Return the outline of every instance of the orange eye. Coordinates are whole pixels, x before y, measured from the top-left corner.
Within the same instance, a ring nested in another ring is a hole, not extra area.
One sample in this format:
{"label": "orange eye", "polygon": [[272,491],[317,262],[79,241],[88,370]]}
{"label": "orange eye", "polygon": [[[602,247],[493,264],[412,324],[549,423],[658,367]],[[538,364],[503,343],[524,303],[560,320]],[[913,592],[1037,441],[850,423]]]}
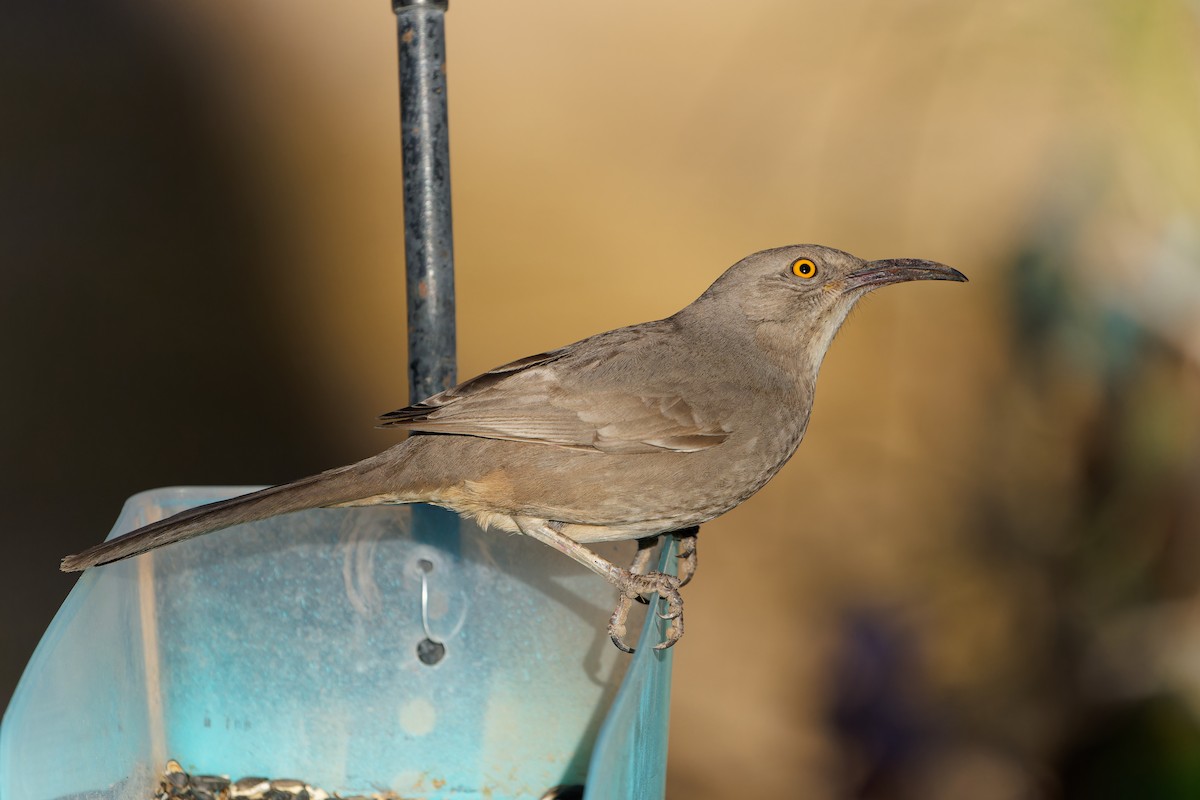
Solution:
{"label": "orange eye", "polygon": [[814,277],[817,273],[817,269],[813,261],[806,258],[801,258],[792,263],[792,271],[795,276],[807,279]]}

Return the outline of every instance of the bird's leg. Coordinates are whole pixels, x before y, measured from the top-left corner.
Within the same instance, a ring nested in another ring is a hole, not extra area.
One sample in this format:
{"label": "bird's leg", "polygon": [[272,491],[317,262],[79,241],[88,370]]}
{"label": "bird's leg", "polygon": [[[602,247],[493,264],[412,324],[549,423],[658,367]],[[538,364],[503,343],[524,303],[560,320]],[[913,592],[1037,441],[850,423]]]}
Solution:
{"label": "bird's leg", "polygon": [[[634,574],[644,574],[648,573],[655,546],[658,542],[658,537],[646,537],[637,540],[637,551],[628,571]],[[641,604],[648,605],[650,600],[639,594],[635,599]]]}
{"label": "bird's leg", "polygon": [[678,541],[678,551],[675,557],[681,561],[677,569],[680,579],[680,587],[687,585],[693,578],[698,567],[697,552],[697,539],[699,531],[699,525],[672,533]]}
{"label": "bird's leg", "polygon": [[639,544],[639,552],[631,569],[624,569],[603,558],[588,548],[554,529],[549,521],[515,516],[514,521],[523,534],[550,546],[587,567],[618,588],[621,598],[608,626],[610,637],[618,648],[630,654],[635,651],[624,642],[626,632],[624,624],[630,603],[644,593],[657,593],[667,604],[667,613],[658,615],[662,618],[672,620],[666,640],[656,645],[656,649],[665,649],[675,644],[683,635],[683,602],[679,592],[680,578],[660,572],[636,572],[647,568],[652,550]]}

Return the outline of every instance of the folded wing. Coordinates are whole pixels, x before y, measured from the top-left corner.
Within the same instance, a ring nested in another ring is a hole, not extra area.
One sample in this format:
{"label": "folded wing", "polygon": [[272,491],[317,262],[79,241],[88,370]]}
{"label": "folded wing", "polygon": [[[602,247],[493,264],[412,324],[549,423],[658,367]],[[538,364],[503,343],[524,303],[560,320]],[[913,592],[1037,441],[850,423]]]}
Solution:
{"label": "folded wing", "polygon": [[[529,442],[610,453],[694,452],[721,444],[730,435],[718,419],[706,418],[685,397],[667,392],[606,390],[588,391],[587,373],[601,365],[598,359],[583,361],[573,356],[571,347],[513,361],[474,378],[415,405],[383,415],[381,427],[398,427],[415,431],[476,436],[486,438]],[[572,378],[569,383],[562,378],[569,372]]]}

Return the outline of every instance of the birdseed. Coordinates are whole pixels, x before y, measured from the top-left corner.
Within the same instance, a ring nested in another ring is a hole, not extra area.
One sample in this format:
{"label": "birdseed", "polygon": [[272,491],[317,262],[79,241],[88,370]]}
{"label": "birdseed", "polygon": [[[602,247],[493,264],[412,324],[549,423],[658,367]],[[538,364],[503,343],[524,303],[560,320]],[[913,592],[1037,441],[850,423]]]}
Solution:
{"label": "birdseed", "polygon": [[252,776],[242,777],[235,781],[224,775],[189,775],[176,760],[169,760],[167,764],[152,800],[404,800],[395,792],[379,792],[368,795],[342,795],[328,792],[298,779],[286,778],[271,779],[266,777]]}

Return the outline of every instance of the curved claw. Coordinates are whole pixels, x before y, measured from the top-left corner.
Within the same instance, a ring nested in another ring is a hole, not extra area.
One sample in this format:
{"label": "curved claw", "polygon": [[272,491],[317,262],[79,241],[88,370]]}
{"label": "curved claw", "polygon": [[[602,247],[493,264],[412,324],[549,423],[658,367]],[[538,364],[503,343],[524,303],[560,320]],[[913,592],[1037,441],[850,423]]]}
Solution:
{"label": "curved claw", "polygon": [[624,638],[627,632],[626,623],[632,602],[628,595],[622,594],[609,622],[608,631],[610,638],[615,646],[621,651],[631,654],[636,650],[625,643]]}
{"label": "curved claw", "polygon": [[678,642],[682,635],[681,633],[679,636],[671,635],[664,641],[654,646],[654,649],[659,650],[666,650],[673,646]]}
{"label": "curved claw", "polygon": [[684,628],[681,608],[679,615],[671,624],[666,633],[666,639],[655,646],[655,650],[665,650],[675,645],[682,637]]}
{"label": "curved claw", "polygon": [[627,645],[620,637],[615,634],[610,634],[610,638],[614,645],[620,650],[626,653],[631,654],[635,653],[635,649]]}
{"label": "curved claw", "polygon": [[698,528],[693,528],[688,535],[677,535],[678,549],[676,557],[680,562],[679,567],[680,587],[685,586],[694,578],[698,566],[697,543]]}
{"label": "curved claw", "polygon": [[667,605],[667,613],[656,612],[658,617],[665,620],[672,620],[680,618],[683,612],[683,603],[681,597],[676,590],[674,593],[663,598]]}

